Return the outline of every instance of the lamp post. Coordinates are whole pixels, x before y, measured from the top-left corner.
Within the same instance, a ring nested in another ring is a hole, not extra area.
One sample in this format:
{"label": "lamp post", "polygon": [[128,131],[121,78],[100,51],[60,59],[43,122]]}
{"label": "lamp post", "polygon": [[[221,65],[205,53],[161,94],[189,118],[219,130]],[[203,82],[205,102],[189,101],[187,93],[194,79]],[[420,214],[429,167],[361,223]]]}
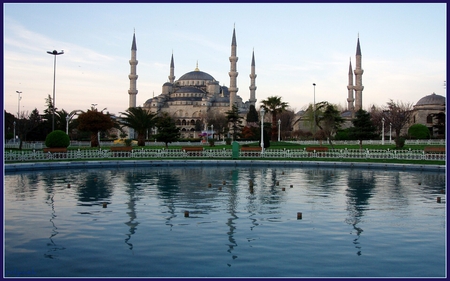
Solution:
{"label": "lamp post", "polygon": [[23,92],[19,91],[16,91],[17,94],[18,92],[18,117],[20,120],[20,101],[22,97],[19,95]]}
{"label": "lamp post", "polygon": [[55,91],[56,65],[56,56],[59,55],[64,54],[64,51],[59,52],[55,50],[51,51],[47,51],[48,54],[53,55],[54,55],[54,70],[53,89],[53,100],[52,119],[52,131],[54,131],[55,115],[56,104],[55,99]]}
{"label": "lamp post", "polygon": [[16,121],[13,122],[14,128],[13,132],[14,136],[14,144],[16,141],[16,136],[15,131]]}
{"label": "lamp post", "polygon": [[263,130],[264,114],[265,112],[263,107],[262,106],[260,110],[261,118],[261,151],[263,154],[264,150],[264,143],[263,132],[264,128]]}
{"label": "lamp post", "polygon": [[389,138],[389,142],[392,143],[392,123],[390,123],[390,131]]}
{"label": "lamp post", "polygon": [[385,119],[383,116],[382,121],[382,145],[386,144],[385,143],[384,137],[385,139],[384,132],[384,125]]}
{"label": "lamp post", "polygon": [[213,127],[214,127],[212,123],[211,127],[212,135],[212,139],[214,139],[214,131]]}
{"label": "lamp post", "polygon": [[66,117],[66,133],[68,136],[68,132],[69,124],[70,117],[68,114]]}
{"label": "lamp post", "polygon": [[314,101],[313,108],[314,120],[313,135],[314,140],[315,140],[316,122],[316,110],[315,95],[315,88],[316,84],[314,83],[313,82],[314,90]]}
{"label": "lamp post", "polygon": [[281,121],[279,118],[278,123],[278,141],[280,141],[280,131]]}

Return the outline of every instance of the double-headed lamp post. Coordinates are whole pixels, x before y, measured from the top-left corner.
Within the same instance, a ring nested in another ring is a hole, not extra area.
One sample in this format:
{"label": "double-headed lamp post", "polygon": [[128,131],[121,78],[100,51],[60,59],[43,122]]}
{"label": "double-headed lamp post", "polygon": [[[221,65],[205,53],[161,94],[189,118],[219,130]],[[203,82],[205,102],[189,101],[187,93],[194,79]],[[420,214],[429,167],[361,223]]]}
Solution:
{"label": "double-headed lamp post", "polygon": [[385,119],[383,116],[382,121],[382,145],[386,144],[385,143],[384,128]]}
{"label": "double-headed lamp post", "polygon": [[56,56],[59,55],[64,54],[64,51],[59,52],[55,50],[51,51],[47,51],[48,54],[53,55],[54,55],[54,69],[53,94],[53,100],[52,119],[52,131],[54,131],[55,115],[56,104],[55,99],[55,91],[56,65]]}
{"label": "double-headed lamp post", "polygon": [[20,120],[20,101],[22,97],[19,95],[23,92],[19,91],[16,91],[17,94],[18,92],[18,117]]}
{"label": "double-headed lamp post", "polygon": [[264,150],[264,142],[263,133],[264,127],[263,129],[264,119],[264,114],[265,112],[263,107],[262,106],[260,110],[261,118],[261,151],[263,154]]}
{"label": "double-headed lamp post", "polygon": [[280,131],[281,121],[279,118],[278,123],[278,141],[280,141]]}

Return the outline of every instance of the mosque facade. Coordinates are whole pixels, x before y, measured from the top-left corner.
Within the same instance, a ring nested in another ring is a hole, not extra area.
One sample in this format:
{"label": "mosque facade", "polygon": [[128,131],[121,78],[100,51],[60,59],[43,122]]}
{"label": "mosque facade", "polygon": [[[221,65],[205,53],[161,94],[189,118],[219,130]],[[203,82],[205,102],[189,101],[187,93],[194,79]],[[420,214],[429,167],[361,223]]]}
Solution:
{"label": "mosque facade", "polygon": [[[145,101],[143,107],[153,113],[167,112],[175,121],[180,130],[182,138],[197,138],[200,132],[208,130],[208,117],[210,113],[224,114],[236,105],[240,114],[244,115],[248,112],[250,105],[256,106],[256,83],[255,60],[254,51],[252,55],[249,92],[249,99],[245,101],[238,95],[237,80],[238,75],[237,66],[237,45],[235,28],[233,28],[231,44],[230,67],[229,75],[230,79],[229,86],[222,85],[211,75],[199,69],[198,64],[193,71],[186,73],[176,81],[174,56],[171,57],[168,81],[162,85],[162,90],[160,94]],[[356,50],[355,63],[355,69],[352,68],[351,58],[349,65],[347,92],[347,108],[340,114],[346,121],[344,127],[349,127],[356,111],[363,108],[362,101],[364,87],[362,83],[362,76],[364,72],[362,68],[362,54],[358,35]],[[414,107],[411,124],[424,124],[429,128],[432,136],[436,136],[440,134],[435,127],[438,114],[445,114],[445,97],[434,94],[423,97]],[[129,78],[130,82],[129,95],[129,107],[136,107],[137,83],[137,47],[135,34],[133,34],[131,53]],[[306,129],[300,124],[303,122],[297,122],[298,129]],[[303,114],[299,112],[297,116],[301,119]],[[131,128],[128,135],[133,135]]]}
{"label": "mosque facade", "polygon": [[[237,106],[239,113],[246,114],[250,106],[256,104],[256,80],[254,51],[252,55],[250,79],[250,84],[249,88],[250,92],[249,99],[245,101],[238,95],[237,80],[238,75],[237,66],[237,45],[235,28],[233,31],[231,43],[230,67],[229,76],[230,78],[229,87],[220,84],[214,77],[207,73],[202,71],[197,66],[193,71],[186,73],[176,80],[175,71],[175,66],[173,53],[171,59],[168,81],[162,85],[162,93],[149,99],[144,102],[143,107],[149,111],[154,113],[167,112],[175,121],[180,130],[182,138],[197,138],[200,132],[207,130],[208,124],[208,113],[213,112],[216,114],[224,114],[231,109],[233,104]],[[130,65],[131,69],[130,74],[129,107],[135,107],[137,90],[136,84],[137,80],[136,69],[137,62],[136,57],[136,39],[134,34],[133,36]]]}

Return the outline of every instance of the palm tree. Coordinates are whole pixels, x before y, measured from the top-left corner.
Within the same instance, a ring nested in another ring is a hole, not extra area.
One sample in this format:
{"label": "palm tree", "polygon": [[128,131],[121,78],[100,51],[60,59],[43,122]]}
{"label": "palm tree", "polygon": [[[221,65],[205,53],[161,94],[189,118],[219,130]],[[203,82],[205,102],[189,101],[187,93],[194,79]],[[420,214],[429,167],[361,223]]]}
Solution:
{"label": "palm tree", "polygon": [[261,101],[262,105],[261,106],[266,112],[270,112],[272,117],[272,129],[271,136],[272,141],[277,141],[277,114],[281,113],[286,110],[288,106],[288,102],[283,102],[281,101],[281,97],[275,96],[271,96],[273,97],[269,97],[265,100]]}
{"label": "palm tree", "polygon": [[145,109],[141,107],[130,107],[125,112],[121,112],[125,117],[121,117],[120,124],[127,127],[133,128],[138,134],[138,146],[145,146],[145,137],[147,130],[151,129],[155,124],[156,120],[155,118],[157,114],[150,112]]}

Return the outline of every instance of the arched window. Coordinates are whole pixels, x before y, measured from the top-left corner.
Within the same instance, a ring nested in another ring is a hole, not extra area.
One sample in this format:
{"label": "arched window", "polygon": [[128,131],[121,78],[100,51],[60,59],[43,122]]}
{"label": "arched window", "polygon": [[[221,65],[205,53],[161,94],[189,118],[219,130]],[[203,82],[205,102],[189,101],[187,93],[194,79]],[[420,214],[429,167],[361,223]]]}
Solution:
{"label": "arched window", "polygon": [[433,117],[431,114],[427,116],[427,122],[428,124],[432,124],[433,122]]}

